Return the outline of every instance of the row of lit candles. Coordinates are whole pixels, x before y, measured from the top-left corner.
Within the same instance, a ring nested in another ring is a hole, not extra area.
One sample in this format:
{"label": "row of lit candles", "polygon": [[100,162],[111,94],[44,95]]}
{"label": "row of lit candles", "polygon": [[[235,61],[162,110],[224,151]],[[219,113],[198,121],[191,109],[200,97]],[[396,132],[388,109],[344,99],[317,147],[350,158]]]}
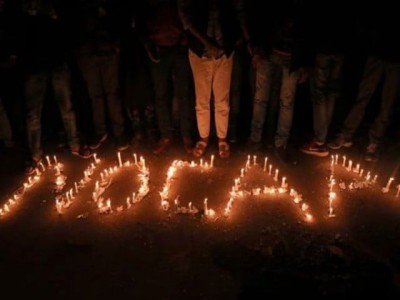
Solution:
{"label": "row of lit candles", "polygon": [[[209,163],[201,158],[199,164],[198,164],[193,161],[189,162],[180,160],[174,160],[168,169],[167,174],[166,181],[161,192],[159,192],[161,200],[161,208],[166,211],[168,211],[170,207],[170,191],[172,184],[174,178],[177,171],[185,167],[195,168],[197,167],[203,171],[212,169],[214,166],[214,155],[211,155]],[[189,214],[195,214],[199,211],[190,201],[187,207],[183,206],[180,206],[179,195],[174,199],[175,211],[176,213]],[[205,198],[203,204],[204,202],[204,214],[209,217],[215,216],[215,210],[208,208],[208,198]]]}
{"label": "row of lit candles", "polygon": [[[234,201],[238,198],[243,197],[250,194],[257,196],[263,194],[268,194],[273,195],[278,194],[282,194],[287,192],[288,184],[284,175],[281,179],[280,187],[270,187],[264,186],[264,189],[258,188],[253,188],[250,193],[245,191],[240,188],[241,177],[243,179],[251,168],[251,165],[257,166],[257,157],[255,154],[252,158],[252,161],[250,155],[248,155],[244,168],[241,168],[240,177],[234,179],[234,184],[229,194],[229,199],[224,211],[224,215],[227,216],[231,213],[233,206]],[[268,157],[264,157],[263,171],[267,173],[267,165],[268,167],[268,174],[270,176],[274,175],[273,180],[278,183],[279,180],[279,169],[275,169],[274,174],[272,171],[273,166],[270,164],[268,165]],[[304,215],[306,221],[311,222],[313,218],[309,211],[309,205],[303,202],[300,207]],[[294,203],[299,204],[302,200],[302,195],[297,193],[292,187],[290,190],[290,195]]]}

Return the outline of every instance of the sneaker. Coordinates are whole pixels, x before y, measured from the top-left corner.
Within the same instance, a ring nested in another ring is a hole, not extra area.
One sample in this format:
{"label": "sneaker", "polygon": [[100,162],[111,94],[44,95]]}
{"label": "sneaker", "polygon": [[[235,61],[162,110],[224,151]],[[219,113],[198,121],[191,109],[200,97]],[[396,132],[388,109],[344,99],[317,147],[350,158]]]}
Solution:
{"label": "sneaker", "polygon": [[92,152],[91,148],[84,146],[79,146],[71,148],[71,153],[74,155],[76,155],[86,159],[87,158],[89,158],[93,156],[93,152]]}
{"label": "sneaker", "polygon": [[38,167],[39,163],[41,162],[41,158],[36,159],[32,158],[26,162],[25,174],[28,175],[33,175]]}
{"label": "sneaker", "polygon": [[107,140],[108,136],[107,133],[105,133],[101,135],[96,135],[93,139],[89,146],[90,149],[94,150],[99,148],[102,143],[106,140]]}
{"label": "sneaker", "polygon": [[331,149],[335,150],[339,149],[343,147],[348,148],[352,146],[353,144],[354,143],[350,140],[347,140],[343,137],[344,136],[339,134],[334,140],[328,143],[328,147]]}
{"label": "sneaker", "polygon": [[300,151],[306,154],[312,155],[320,157],[325,157],[329,155],[329,152],[325,144],[323,142],[322,144],[315,141],[312,141],[304,145],[300,148]]}
{"label": "sneaker", "polygon": [[117,150],[119,151],[123,151],[129,148],[129,144],[126,137],[123,135],[115,138],[115,142]]}
{"label": "sneaker", "polygon": [[161,138],[158,143],[153,152],[155,155],[158,155],[166,151],[169,147],[171,143],[171,139],[169,138]]}
{"label": "sneaker", "polygon": [[366,151],[364,159],[369,162],[376,162],[378,159],[378,146],[375,144],[369,144]]}

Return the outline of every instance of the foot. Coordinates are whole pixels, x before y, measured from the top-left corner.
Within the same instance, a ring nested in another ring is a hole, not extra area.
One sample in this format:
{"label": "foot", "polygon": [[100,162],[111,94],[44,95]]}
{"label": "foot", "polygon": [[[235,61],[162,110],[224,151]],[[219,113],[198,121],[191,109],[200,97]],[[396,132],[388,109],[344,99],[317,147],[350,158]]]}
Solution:
{"label": "foot", "polygon": [[115,142],[117,151],[123,151],[127,149],[128,149],[129,145],[127,139],[124,135],[122,135],[115,138]]}
{"label": "foot", "polygon": [[71,147],[71,152],[72,154],[86,159],[92,157],[93,153],[91,149],[89,147],[83,146],[78,146],[74,147]]}
{"label": "foot", "polygon": [[343,135],[339,134],[334,140],[328,143],[328,147],[331,149],[335,150],[339,149],[343,147],[348,148],[352,146],[353,144],[351,140],[345,138]]}
{"label": "foot", "polygon": [[167,138],[165,137],[160,139],[157,145],[153,151],[154,154],[157,155],[158,155],[164,152],[168,149],[171,144],[172,141],[171,138]]}
{"label": "foot", "polygon": [[26,162],[25,174],[31,176],[29,175],[33,175],[38,167],[39,163],[41,162],[41,158],[32,158]]}
{"label": "foot", "polygon": [[314,140],[304,145],[300,148],[300,151],[306,154],[312,155],[320,157],[325,157],[329,155],[329,152],[325,144],[323,143],[319,143]]}
{"label": "foot", "polygon": [[229,157],[230,155],[230,148],[229,144],[225,141],[219,141],[218,145],[219,151],[219,156],[224,159]]}
{"label": "foot", "polygon": [[246,149],[250,151],[251,152],[256,152],[260,151],[262,147],[262,143],[260,142],[255,142],[250,138],[249,138],[246,144]]}
{"label": "foot", "polygon": [[366,150],[365,156],[364,159],[369,162],[374,162],[378,161],[378,145],[376,144],[369,144]]}
{"label": "foot", "polygon": [[89,146],[90,149],[94,150],[99,148],[102,143],[106,140],[107,140],[108,136],[107,133],[103,133],[105,134],[97,135],[94,137],[93,138]]}
{"label": "foot", "polygon": [[202,140],[198,141],[192,151],[193,156],[196,158],[202,157],[205,152],[207,148],[208,144],[206,141]]}

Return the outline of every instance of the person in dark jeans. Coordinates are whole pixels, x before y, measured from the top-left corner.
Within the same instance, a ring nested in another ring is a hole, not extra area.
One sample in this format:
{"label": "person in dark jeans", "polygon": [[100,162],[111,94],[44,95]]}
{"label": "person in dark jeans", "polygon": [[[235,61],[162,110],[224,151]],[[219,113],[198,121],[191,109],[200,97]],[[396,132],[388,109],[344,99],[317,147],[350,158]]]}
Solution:
{"label": "person in dark jeans", "polygon": [[[369,141],[365,151],[365,160],[371,162],[377,161],[379,152],[383,143],[384,136],[392,115],[394,106],[399,99],[400,95],[400,47],[396,37],[399,26],[397,16],[391,15],[390,6],[387,6],[385,11],[381,14],[373,8],[373,15],[377,14],[381,18],[368,18],[364,24],[368,45],[368,55],[359,87],[357,97],[342,126],[341,130],[334,140],[327,145],[332,149],[339,149],[342,147],[351,147],[353,144],[353,137],[360,125],[364,117],[367,107],[380,83],[382,83],[382,87],[380,99],[380,108],[373,122],[369,128]],[[391,8],[395,11],[394,7]]]}
{"label": "person in dark jeans", "polygon": [[[304,153],[320,157],[324,157],[330,155],[326,143],[327,135],[334,111],[336,102],[342,98],[343,74],[345,52],[350,49],[355,35],[355,24],[352,23],[353,16],[342,1],[323,2],[317,1],[314,5],[313,14],[314,24],[319,24],[313,28],[312,41],[315,54],[315,60],[310,79],[310,88],[313,107],[313,138],[299,149]],[[331,8],[329,14],[324,13],[327,5]]]}
{"label": "person in dark jeans", "polygon": [[171,98],[176,101],[179,108],[179,125],[183,143],[186,152],[190,153],[192,148],[192,123],[194,112],[194,97],[191,96],[190,89],[192,82],[192,76],[188,56],[187,57],[188,49],[185,43],[185,38],[182,24],[178,14],[177,4],[176,0],[162,0],[151,3],[147,1],[148,6],[146,11],[138,23],[139,29],[142,25],[143,38],[145,42],[145,46],[149,59],[149,64],[153,82],[155,109],[159,131],[161,138],[152,152],[157,155],[163,153],[170,145],[172,141],[173,125],[173,120],[172,111],[173,102]]}
{"label": "person in dark jeans", "polygon": [[84,25],[82,41],[79,51],[79,62],[84,79],[87,85],[88,93],[92,103],[93,118],[95,134],[90,144],[90,149],[97,149],[108,137],[106,112],[108,113],[117,149],[120,151],[127,149],[129,145],[125,134],[124,121],[119,85],[119,58],[120,46],[117,16],[114,12],[110,1],[102,0],[92,1],[94,5],[84,7]]}
{"label": "person in dark jeans", "polygon": [[26,43],[22,57],[23,66],[25,73],[25,97],[27,114],[26,115],[28,143],[30,154],[30,158],[27,163],[26,174],[32,174],[42,158],[43,152],[41,145],[41,116],[43,105],[45,99],[48,83],[51,84],[53,91],[53,99],[57,102],[61,115],[69,147],[72,154],[85,158],[91,157],[92,153],[90,149],[80,145],[76,124],[75,112],[72,107],[71,98],[70,75],[69,69],[67,63],[68,45],[62,21],[55,7],[53,6],[51,1],[45,1],[33,0],[28,2],[24,10],[26,21],[25,31],[26,35],[24,39]]}

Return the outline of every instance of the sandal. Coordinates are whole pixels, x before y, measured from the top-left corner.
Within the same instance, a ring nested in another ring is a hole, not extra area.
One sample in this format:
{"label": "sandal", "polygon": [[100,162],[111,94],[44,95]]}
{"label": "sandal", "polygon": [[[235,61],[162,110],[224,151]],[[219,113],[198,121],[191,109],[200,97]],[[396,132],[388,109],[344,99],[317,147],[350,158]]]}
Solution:
{"label": "sandal", "polygon": [[197,142],[193,150],[192,151],[193,156],[197,158],[201,157],[204,153],[208,145],[206,142],[201,140]]}
{"label": "sandal", "polygon": [[71,147],[71,153],[74,155],[79,156],[86,159],[91,157],[93,156],[93,152],[92,151],[89,147],[81,146]]}
{"label": "sandal", "polygon": [[220,141],[218,144],[219,150],[219,156],[222,158],[228,158],[230,155],[230,147],[228,143],[224,141]]}

